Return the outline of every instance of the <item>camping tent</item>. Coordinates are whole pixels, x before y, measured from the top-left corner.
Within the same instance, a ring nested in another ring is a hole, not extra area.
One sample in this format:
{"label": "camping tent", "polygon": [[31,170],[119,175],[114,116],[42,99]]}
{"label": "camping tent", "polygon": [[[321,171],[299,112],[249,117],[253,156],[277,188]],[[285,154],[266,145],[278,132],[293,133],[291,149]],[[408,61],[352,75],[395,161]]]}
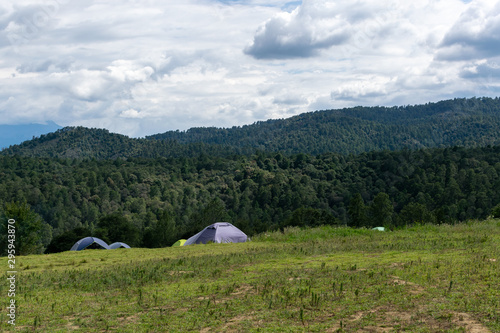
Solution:
{"label": "camping tent", "polygon": [[185,239],[181,239],[179,240],[172,245],[172,247],[184,246],[183,245],[185,244],[186,240]]}
{"label": "camping tent", "polygon": [[70,250],[73,251],[78,251],[83,250],[93,244],[96,244],[105,249],[116,249],[122,247],[126,248],[130,248],[130,246],[122,242],[116,242],[108,246],[108,244],[102,240],[98,238],[94,237],[86,237],[82,239],[81,239],[74,244]]}
{"label": "camping tent", "polygon": [[231,224],[226,222],[219,222],[208,226],[201,231],[195,235],[189,238],[184,244],[184,246],[195,244],[205,244],[210,241],[216,243],[230,243],[247,242],[247,235],[237,228]]}
{"label": "camping tent", "polygon": [[70,250],[73,251],[79,251],[84,249],[95,243],[106,249],[109,249],[109,246],[102,240],[98,238],[94,237],[86,237],[82,239],[81,239],[74,244]]}
{"label": "camping tent", "polygon": [[116,242],[114,243],[110,245],[109,244],[109,249],[116,249],[121,247],[126,248],[130,248],[130,246],[125,243],[121,242]]}

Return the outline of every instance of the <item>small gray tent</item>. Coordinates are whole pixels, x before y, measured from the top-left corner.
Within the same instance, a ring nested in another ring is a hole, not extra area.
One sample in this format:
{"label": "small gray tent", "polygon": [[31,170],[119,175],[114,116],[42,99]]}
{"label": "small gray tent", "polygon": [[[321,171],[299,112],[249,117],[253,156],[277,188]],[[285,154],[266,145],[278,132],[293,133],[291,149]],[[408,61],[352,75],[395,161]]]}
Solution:
{"label": "small gray tent", "polygon": [[130,246],[125,243],[121,242],[116,242],[110,245],[109,246],[110,249],[116,249],[121,247],[126,248],[130,248]]}
{"label": "small gray tent", "polygon": [[82,239],[81,239],[74,244],[70,250],[73,251],[79,251],[84,249],[95,243],[99,245],[105,249],[109,249],[109,247],[107,243],[100,239],[95,237],[86,237]]}
{"label": "small gray tent", "polygon": [[201,231],[195,235],[186,240],[184,246],[196,244],[205,244],[209,242],[220,243],[233,243],[246,242],[248,238],[246,234],[231,224],[226,222],[219,222],[208,226]]}

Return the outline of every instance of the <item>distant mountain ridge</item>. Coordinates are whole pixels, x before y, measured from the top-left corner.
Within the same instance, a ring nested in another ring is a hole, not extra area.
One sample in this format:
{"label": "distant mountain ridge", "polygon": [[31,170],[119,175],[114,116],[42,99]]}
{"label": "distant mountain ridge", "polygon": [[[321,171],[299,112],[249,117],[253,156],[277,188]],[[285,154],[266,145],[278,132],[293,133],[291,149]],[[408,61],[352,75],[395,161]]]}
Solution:
{"label": "distant mountain ridge", "polygon": [[288,153],[305,153],[318,154],[328,152],[334,152],[346,154],[378,150],[397,150],[405,148],[445,147],[450,146],[476,146],[495,145],[500,143],[500,100],[496,98],[464,98],[412,106],[386,107],[358,107],[305,113],[286,119],[270,120],[240,127],[226,128],[193,128],[186,131],[172,131],[147,137],[151,139],[160,139],[175,140],[181,143],[200,142],[208,144],[218,144],[241,148],[256,148],[268,151],[278,151]]}
{"label": "distant mountain ridge", "polygon": [[145,139],[135,139],[101,129],[90,129],[82,127],[68,127],[1,151],[0,155],[16,155],[36,157],[85,158],[110,159],[136,157],[188,157],[204,155],[213,156],[227,156],[233,154],[250,154],[258,150],[291,154],[305,153],[313,155],[327,153],[356,154],[369,151],[411,149],[458,146],[471,147],[481,147],[500,144],[500,98],[464,98],[412,106],[386,107],[359,107],[311,112],[285,119],[263,121],[241,127],[223,128],[193,128],[186,131],[171,131],[146,137]]}
{"label": "distant mountain ridge", "polygon": [[200,143],[181,144],[171,140],[152,140],[131,138],[121,134],[111,133],[105,129],[78,127],[66,127],[55,132],[47,134],[11,147],[2,151],[0,155],[9,156],[15,155],[27,157],[47,157],[77,159],[99,159],[138,158],[171,157],[197,156],[205,154],[224,156],[229,153],[228,148],[220,149],[215,145],[207,145]]}
{"label": "distant mountain ridge", "polygon": [[59,129],[64,128],[53,122],[50,121],[45,124],[33,124],[11,125],[0,125],[0,149],[6,148],[13,145],[19,144],[25,141],[30,140],[41,135],[56,131]]}

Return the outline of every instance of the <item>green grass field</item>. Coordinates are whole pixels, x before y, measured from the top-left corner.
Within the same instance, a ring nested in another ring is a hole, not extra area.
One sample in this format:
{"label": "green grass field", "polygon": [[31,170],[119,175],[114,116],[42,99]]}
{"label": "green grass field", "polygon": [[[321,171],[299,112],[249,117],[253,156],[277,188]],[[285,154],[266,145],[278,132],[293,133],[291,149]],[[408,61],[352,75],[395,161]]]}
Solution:
{"label": "green grass field", "polygon": [[[303,230],[293,228],[280,232],[263,234],[244,244],[213,244],[174,248],[99,250],[19,257],[16,262],[18,272],[16,286],[16,331],[68,332],[308,332],[500,332],[500,220],[490,220],[483,222],[475,221],[458,225],[420,226],[389,232],[358,229],[325,227]],[[1,327],[5,332],[13,328],[7,324],[8,284],[5,278],[1,288]],[[2,258],[2,264],[7,272],[7,258]]]}

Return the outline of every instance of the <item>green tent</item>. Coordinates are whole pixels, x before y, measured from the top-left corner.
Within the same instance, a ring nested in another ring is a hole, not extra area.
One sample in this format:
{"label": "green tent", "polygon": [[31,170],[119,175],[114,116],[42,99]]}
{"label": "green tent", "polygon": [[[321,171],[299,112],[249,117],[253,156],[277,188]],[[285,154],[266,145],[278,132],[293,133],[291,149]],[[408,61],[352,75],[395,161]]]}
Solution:
{"label": "green tent", "polygon": [[186,241],[186,239],[181,239],[179,240],[172,245],[172,247],[183,246]]}
{"label": "green tent", "polygon": [[385,231],[385,228],[383,227],[376,227],[371,230]]}

